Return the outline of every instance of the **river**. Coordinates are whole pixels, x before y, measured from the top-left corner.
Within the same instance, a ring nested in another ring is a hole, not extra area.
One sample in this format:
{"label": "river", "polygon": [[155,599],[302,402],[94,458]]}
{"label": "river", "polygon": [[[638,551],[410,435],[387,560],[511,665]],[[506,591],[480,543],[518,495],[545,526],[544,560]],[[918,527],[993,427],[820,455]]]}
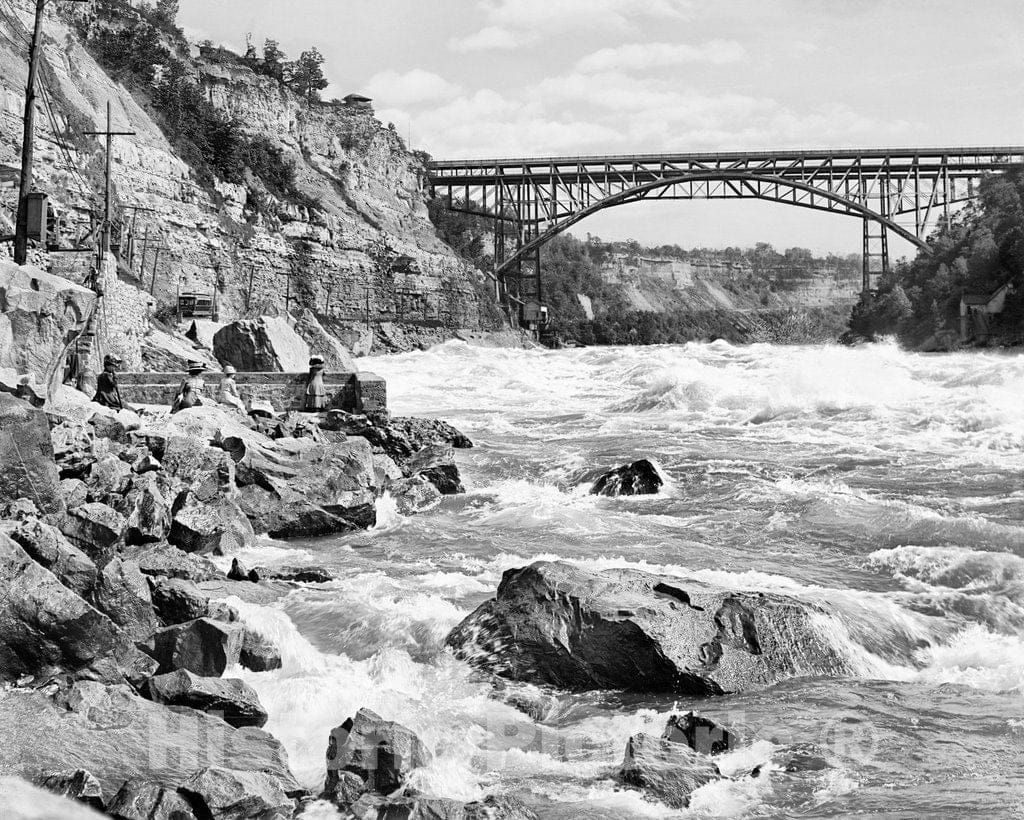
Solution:
{"label": "river", "polygon": [[[493,791],[517,792],[545,818],[722,817],[841,817],[860,812],[889,817],[1024,817],[1024,356],[984,353],[921,356],[885,344],[857,348],[711,344],[546,351],[477,348],[454,342],[423,352],[364,360],[364,366],[387,378],[393,413],[445,418],[468,434],[478,446],[457,453],[468,492],[419,517],[400,517],[387,497],[380,502],[380,524],[370,533],[283,545],[265,542],[241,557],[248,563],[320,563],[338,572],[338,581],[297,590],[271,609],[238,603],[244,617],[283,644],[284,669],[269,674],[239,673],[255,687],[272,717],[267,728],[286,743],[296,775],[312,786],[322,781],[328,732],[363,705],[413,728],[436,753],[433,764],[415,773],[413,784],[427,792],[469,800]],[[539,721],[495,698],[489,685],[442,648],[446,632],[493,593],[503,571],[541,558],[575,561],[590,567],[636,567],[736,588],[782,592],[835,610],[829,626],[860,673],[855,679],[795,679],[765,691],[701,701],[607,693],[576,695],[514,687],[540,706]],[[616,787],[611,777],[632,732],[660,733],[669,712],[695,708],[738,731],[742,746],[721,758],[722,773],[738,775],[699,789],[683,814]],[[656,458],[669,480],[661,496],[615,499],[588,496],[587,486],[600,471],[644,456]],[[782,768],[795,749],[825,758],[827,768],[792,774]],[[742,776],[761,764],[760,778]]]}

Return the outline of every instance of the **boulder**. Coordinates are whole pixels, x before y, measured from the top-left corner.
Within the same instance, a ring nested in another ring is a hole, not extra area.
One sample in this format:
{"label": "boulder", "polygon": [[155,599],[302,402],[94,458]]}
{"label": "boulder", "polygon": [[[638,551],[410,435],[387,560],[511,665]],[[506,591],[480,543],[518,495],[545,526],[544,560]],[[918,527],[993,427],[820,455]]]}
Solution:
{"label": "boulder", "polygon": [[307,370],[311,352],[309,346],[284,318],[263,316],[256,319],[238,320],[222,327],[213,337],[213,350],[215,358],[223,364],[230,364],[243,372],[303,372]]}
{"label": "boulder", "polygon": [[465,488],[461,481],[461,477],[457,466],[452,463],[432,467],[418,472],[416,475],[427,480],[443,495],[452,495],[464,493]]}
{"label": "boulder", "polygon": [[327,800],[344,811],[349,809],[367,790],[366,782],[359,776],[353,772],[339,771],[331,782],[329,790],[325,790],[321,795],[321,799]]}
{"label": "boulder", "polygon": [[256,567],[248,573],[251,581],[254,575],[257,580],[274,580],[301,583],[325,583],[335,580],[335,575],[325,568],[316,566],[282,566],[271,569],[260,567]]}
{"label": "boulder", "polygon": [[136,681],[152,672],[154,664],[136,649],[129,636],[110,620],[65,586],[50,572],[34,562],[22,548],[7,536],[0,532],[0,680],[11,682],[26,676],[41,678],[64,672],[76,676],[87,676],[111,682]]}
{"label": "boulder", "polygon": [[714,756],[729,750],[734,744],[732,733],[711,720],[690,711],[682,714],[673,714],[669,718],[662,737],[672,742],[685,744],[692,750],[701,754]]}
{"label": "boulder", "polygon": [[211,446],[191,437],[183,435],[172,435],[167,438],[161,461],[164,471],[190,484],[199,473],[223,471],[227,476],[233,476],[233,462],[228,453],[218,447]]}
{"label": "boulder", "polygon": [[255,691],[241,680],[201,677],[183,669],[153,677],[146,683],[146,693],[152,701],[168,705],[189,707],[203,712],[216,714],[234,727],[253,726],[262,727],[267,722],[268,716]]}
{"label": "boulder", "polygon": [[428,478],[422,475],[418,475],[411,478],[401,479],[395,482],[387,489],[394,499],[399,513],[403,515],[411,515],[431,509],[439,504],[442,499],[442,493]]}
{"label": "boulder", "polygon": [[157,631],[152,638],[153,656],[158,662],[160,674],[183,669],[204,677],[220,677],[227,667],[239,662],[245,628],[241,624],[223,622],[204,617],[186,623],[173,625]]}
{"label": "boulder", "polygon": [[470,803],[465,806],[465,820],[538,820],[538,815],[518,799],[508,795],[489,795],[483,800]]}
{"label": "boulder", "polygon": [[228,621],[237,620],[232,617],[233,610],[225,604],[211,600],[211,596],[191,581],[185,579],[156,577],[149,580],[154,608],[161,623],[166,626],[184,623],[206,617],[216,620]]}
{"label": "boulder", "polygon": [[227,574],[229,580],[241,582],[256,582],[259,580],[258,576],[254,576],[246,566],[237,558],[233,558],[231,567]]}
{"label": "boulder", "polygon": [[185,784],[194,773],[212,764],[237,773],[260,772],[285,793],[297,793],[301,790],[289,770],[285,749],[270,735],[257,727],[234,728],[218,718],[195,710],[172,708],[142,698],[126,686],[107,686],[91,681],[76,682],[60,703],[39,691],[11,690],[0,694],[0,774],[13,774],[33,778],[45,772],[62,769],[73,759],[75,766],[88,770],[100,783],[105,795],[116,795],[126,781],[144,780],[170,790]]}
{"label": "boulder", "polygon": [[824,609],[783,595],[730,591],[699,582],[624,569],[597,571],[559,562],[537,562],[527,567],[505,571],[495,599],[484,603],[451,632],[446,641],[462,658],[505,677],[574,690],[609,689],[673,693],[702,696],[762,688],[791,677],[807,675],[842,675],[855,673],[843,647],[830,642],[829,632],[818,627],[828,614]]}
{"label": "boulder", "polygon": [[117,547],[123,540],[127,530],[127,523],[124,517],[114,509],[105,504],[97,502],[90,502],[70,511],[61,521],[60,528],[69,541],[91,557],[100,567],[112,558]]}
{"label": "boulder", "polygon": [[40,785],[49,792],[78,801],[98,811],[103,811],[104,803],[102,788],[98,780],[89,772],[83,769],[70,769],[45,774],[40,781]]}
{"label": "boulder", "polygon": [[299,309],[294,326],[294,330],[307,344],[312,354],[321,356],[324,360],[326,371],[330,373],[354,373],[358,371],[354,358],[345,346],[336,338],[326,331],[313,312],[307,309]]}
{"label": "boulder", "polygon": [[60,479],[74,478],[79,479],[87,478],[98,456],[94,449],[94,441],[91,431],[85,424],[60,423],[50,431],[50,439]]}
{"label": "boulder", "polygon": [[83,552],[74,546],[55,528],[39,521],[30,519],[25,521],[11,532],[11,538],[22,547],[33,560],[54,574],[63,585],[80,596],[85,597],[90,595],[96,584],[98,571],[92,560]]}
{"label": "boulder", "polygon": [[126,424],[124,419],[118,416],[98,412],[89,417],[88,424],[93,428],[93,434],[96,438],[107,439],[122,444],[128,444],[130,440],[129,429],[133,424]]}
{"label": "boulder", "polygon": [[224,577],[214,564],[202,556],[187,553],[172,545],[161,543],[153,545],[145,545],[126,552],[126,556],[138,564],[143,573],[151,577],[177,578],[197,582],[216,580]]}
{"label": "boulder", "polygon": [[212,553],[220,555],[241,549],[254,538],[254,531],[244,511],[232,500],[224,497],[208,502],[197,499],[194,492],[189,491],[174,505],[168,541],[186,552],[203,554]]}
{"label": "boulder", "polygon": [[85,805],[37,787],[18,777],[0,776],[0,805],[3,809],[3,820],[103,820],[104,816]]}
{"label": "boulder", "polygon": [[[188,797],[190,803],[198,807],[201,816],[213,820],[241,820],[245,818],[260,818],[264,820],[291,820],[295,810],[295,801],[283,787],[279,778],[267,773],[256,771],[240,771],[221,768],[206,768],[194,774],[180,788],[180,792]],[[294,789],[291,793],[296,794],[302,790]]]}
{"label": "boulder", "polygon": [[257,531],[283,538],[322,535],[372,526],[376,519],[374,503],[377,493],[371,448],[367,441],[356,438],[339,443],[318,444],[309,439],[279,439],[272,449],[249,448],[237,466],[237,480],[240,487],[239,504]]}
{"label": "boulder", "polygon": [[63,363],[64,348],[81,329],[93,311],[97,297],[91,290],[32,266],[18,266],[8,262],[0,262],[0,367],[11,368],[20,373],[35,373],[40,384],[48,385]]}
{"label": "boulder", "polygon": [[695,752],[685,745],[640,733],[631,737],[627,743],[624,760],[618,772],[618,779],[625,785],[634,787],[672,808],[680,809],[688,806],[692,792],[698,788],[722,777],[719,770],[708,758]]}
{"label": "boulder", "polygon": [[66,508],[71,510],[88,502],[88,488],[84,481],[76,478],[65,478],[60,481],[59,489],[61,497]]}
{"label": "boulder", "polygon": [[[58,513],[63,507],[59,484],[60,476],[55,462],[49,427],[44,412],[6,393],[0,393],[0,464],[4,465],[0,473],[0,503],[16,500],[23,497],[31,499],[42,513]],[[0,313],[0,333],[2,333],[2,323],[4,314]],[[0,279],[3,274],[0,264]]]}
{"label": "boulder", "polygon": [[239,661],[243,666],[251,671],[258,672],[271,671],[282,667],[282,658],[280,650],[268,639],[249,629],[244,632]]}
{"label": "boulder", "polygon": [[124,505],[127,516],[126,542],[131,545],[136,545],[162,542],[167,538],[171,527],[171,506],[155,473],[148,472],[141,475],[136,475],[132,482],[132,487],[125,499]]}
{"label": "boulder", "polygon": [[137,564],[114,557],[101,571],[95,589],[93,599],[96,608],[105,614],[137,643],[145,641],[157,630],[158,624],[147,579]]}
{"label": "boulder", "polygon": [[472,441],[460,431],[453,426],[441,420],[411,417],[392,417],[386,425],[393,431],[400,431],[405,437],[414,451],[419,449],[430,443],[446,443],[456,448],[464,449],[473,447]]}
{"label": "boulder", "polygon": [[121,495],[130,487],[132,473],[130,465],[113,455],[108,455],[97,460],[92,466],[87,484],[90,489],[90,495],[96,499],[105,499],[112,495]]}
{"label": "boulder", "polygon": [[400,724],[385,720],[371,710],[364,708],[331,732],[327,753],[327,775],[324,793],[332,794],[336,792],[340,772],[352,772],[364,780],[368,790],[387,795],[401,787],[412,770],[427,765],[432,757],[415,733]]}
{"label": "boulder", "polygon": [[107,808],[107,814],[117,820],[197,820],[189,803],[175,790],[166,788],[155,782],[139,779],[132,779],[124,783]]}
{"label": "boulder", "polygon": [[590,494],[608,496],[625,496],[651,494],[658,493],[664,482],[655,465],[647,459],[642,459],[610,471],[599,477],[590,490]]}
{"label": "boulder", "polygon": [[363,793],[351,807],[351,816],[364,820],[465,820],[465,805],[454,799],[422,795],[386,797],[375,793]]}

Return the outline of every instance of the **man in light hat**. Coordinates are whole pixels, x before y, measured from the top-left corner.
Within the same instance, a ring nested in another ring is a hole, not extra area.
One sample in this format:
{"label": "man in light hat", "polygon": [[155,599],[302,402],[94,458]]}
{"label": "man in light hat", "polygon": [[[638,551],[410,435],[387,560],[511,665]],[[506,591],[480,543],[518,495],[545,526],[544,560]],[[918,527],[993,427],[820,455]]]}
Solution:
{"label": "man in light hat", "polygon": [[223,369],[223,374],[219,385],[218,394],[218,402],[224,404],[234,407],[244,412],[246,410],[244,402],[239,395],[237,386],[234,377],[237,371],[232,365],[228,364]]}
{"label": "man in light hat", "polygon": [[97,378],[97,389],[92,401],[107,407],[119,410],[124,409],[116,376],[117,370],[122,362],[121,358],[113,354],[109,354],[104,357],[104,368]]}
{"label": "man in light hat", "polygon": [[201,396],[206,386],[201,374],[207,369],[198,361],[189,361],[187,367],[187,373],[172,404],[171,410],[172,414],[184,409],[202,405]]}

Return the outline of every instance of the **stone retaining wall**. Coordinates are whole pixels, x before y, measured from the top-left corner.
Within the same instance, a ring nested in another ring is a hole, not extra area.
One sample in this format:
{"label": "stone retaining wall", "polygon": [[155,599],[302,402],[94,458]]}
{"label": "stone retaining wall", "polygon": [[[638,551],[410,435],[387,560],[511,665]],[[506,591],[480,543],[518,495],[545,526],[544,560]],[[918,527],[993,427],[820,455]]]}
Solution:
{"label": "stone retaining wall", "polygon": [[[383,378],[369,372],[352,373],[326,373],[323,378],[328,395],[330,408],[362,413],[387,409],[386,383]],[[308,373],[249,372],[236,374],[235,380],[240,396],[245,400],[250,398],[267,401],[279,412],[303,409]],[[170,405],[184,377],[182,373],[121,373],[118,377],[123,400],[129,404],[145,404]],[[207,374],[204,395],[214,402],[220,381],[220,374]]]}

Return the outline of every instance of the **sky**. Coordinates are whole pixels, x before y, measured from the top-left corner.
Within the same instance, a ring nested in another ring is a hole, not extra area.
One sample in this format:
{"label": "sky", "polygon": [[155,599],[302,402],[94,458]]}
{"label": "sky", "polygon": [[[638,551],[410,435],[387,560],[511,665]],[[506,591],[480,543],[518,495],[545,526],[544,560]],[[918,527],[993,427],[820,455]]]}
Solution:
{"label": "sky", "polygon": [[[464,158],[845,147],[995,145],[1024,145],[1024,0],[288,0],[181,0],[179,22],[193,39],[209,38],[243,50],[247,34],[258,44],[272,36],[291,57],[314,44],[325,55],[330,97],[358,91],[372,97],[379,118],[437,159]],[[763,240],[781,248],[799,245],[820,252],[859,253],[862,227],[857,219],[756,201],[635,203],[601,212],[574,226],[573,233],[687,247],[749,246]],[[913,254],[910,246],[896,239],[893,255]]]}

